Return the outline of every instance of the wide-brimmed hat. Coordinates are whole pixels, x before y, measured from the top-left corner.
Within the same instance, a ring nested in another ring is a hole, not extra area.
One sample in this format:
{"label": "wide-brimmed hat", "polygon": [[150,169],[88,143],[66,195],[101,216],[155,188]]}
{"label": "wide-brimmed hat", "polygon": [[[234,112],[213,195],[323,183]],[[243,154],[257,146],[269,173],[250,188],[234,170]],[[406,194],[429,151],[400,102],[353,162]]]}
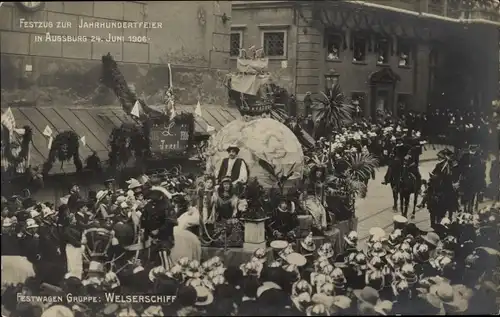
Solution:
{"label": "wide-brimmed hat", "polygon": [[300,241],[301,246],[307,251],[312,252],[314,252],[316,248],[316,246],[313,239],[313,235],[311,231],[304,239]]}
{"label": "wide-brimmed hat", "polygon": [[362,289],[358,289],[353,291],[353,293],[357,299],[361,302],[370,304],[370,305],[374,306],[378,303],[380,299],[378,291],[372,287],[368,286],[366,286]]}
{"label": "wide-brimmed hat", "polygon": [[440,237],[434,232],[429,232],[424,236],[422,236],[422,238],[426,243],[432,245],[430,246],[436,247],[438,246],[440,241]]}
{"label": "wide-brimmed hat", "polygon": [[346,280],[343,270],[339,268],[335,268],[330,275],[332,282],[337,288],[341,288],[345,286],[347,282],[347,278]]}
{"label": "wide-brimmed hat", "polygon": [[309,306],[306,310],[306,315],[309,316],[329,316],[329,312],[326,306],[322,304],[314,304],[316,305]]}
{"label": "wide-brimmed hat", "polygon": [[401,215],[395,215],[393,218],[394,226],[395,228],[393,229],[400,229],[406,225],[407,223],[408,225],[408,219],[405,217]]}
{"label": "wide-brimmed hat", "polygon": [[30,218],[26,220],[26,229],[34,228],[38,228],[39,226],[34,219]]}
{"label": "wide-brimmed hat", "polygon": [[69,308],[65,306],[61,305],[54,305],[45,310],[41,316],[44,317],[50,317],[54,316],[63,317],[71,317],[75,316],[72,310]]}
{"label": "wide-brimmed hat", "polygon": [[334,256],[334,252],[332,244],[328,242],[327,242],[320,246],[320,247],[317,252],[320,257],[324,257],[328,259]]}
{"label": "wide-brimmed hat", "polygon": [[385,286],[385,277],[380,270],[377,270],[373,271],[367,271],[365,274],[365,281],[366,285],[371,287],[377,290],[377,291],[381,291]]}
{"label": "wide-brimmed hat", "polygon": [[228,152],[229,152],[233,150],[237,152],[235,153],[239,153],[240,149],[238,146],[239,145],[233,144],[232,144],[230,145],[226,148],[227,153]]}
{"label": "wide-brimmed hat", "polygon": [[256,259],[258,261],[262,263],[265,263],[267,259],[267,255],[266,250],[262,248],[258,248],[253,252],[252,259]]}
{"label": "wide-brimmed hat", "polygon": [[307,259],[301,254],[296,252],[292,252],[294,253],[291,253],[286,256],[285,261],[289,264],[294,265],[298,267],[301,267],[307,264]]}
{"label": "wide-brimmed hat", "polygon": [[311,294],[312,292],[312,287],[309,282],[308,282],[305,280],[299,280],[292,285],[292,296],[296,296],[302,293],[307,293]]}
{"label": "wide-brimmed hat", "polygon": [[438,316],[445,315],[444,307],[442,301],[436,295],[428,293],[423,294],[419,294],[416,300],[414,313],[417,315],[436,315]]}
{"label": "wide-brimmed hat", "polygon": [[358,233],[355,231],[350,231],[347,236],[344,236],[344,240],[348,245],[352,247],[356,247],[358,240]]}
{"label": "wide-brimmed hat", "polygon": [[135,189],[143,186],[137,179],[133,178],[132,178],[126,182],[128,185],[128,189],[133,190]]}
{"label": "wide-brimmed hat", "polygon": [[447,314],[454,314],[461,313],[465,312],[468,308],[468,301],[464,298],[461,295],[458,291],[453,289],[452,285],[445,283],[441,283],[436,285],[432,285],[429,290],[429,293],[437,296],[443,303],[445,310]]}
{"label": "wide-brimmed hat", "polygon": [[336,295],[338,296],[334,296],[332,304],[338,308],[342,310],[346,310],[350,308],[352,301],[349,297],[342,295]]}
{"label": "wide-brimmed hat", "polygon": [[164,266],[158,266],[153,268],[149,271],[149,275],[148,275],[151,282],[154,282],[159,275],[166,275],[167,271]]}
{"label": "wide-brimmed hat", "polygon": [[418,278],[416,272],[415,274],[415,269],[413,265],[410,263],[405,263],[401,268],[400,272],[399,272],[402,278],[404,278],[408,283],[408,284],[412,285],[418,282]]}
{"label": "wide-brimmed hat", "polygon": [[387,253],[383,246],[384,245],[380,242],[375,242],[372,246],[369,252],[373,256],[377,256],[381,258],[385,256]]}
{"label": "wide-brimmed hat", "polygon": [[401,229],[395,229],[389,236],[387,240],[387,243],[392,246],[394,246],[401,242],[402,237],[403,239],[403,234]]}
{"label": "wide-brimmed hat", "polygon": [[376,305],[375,306],[374,310],[379,314],[383,316],[386,316],[391,314],[393,308],[393,304],[391,301],[387,300],[382,300]]}
{"label": "wide-brimmed hat", "polygon": [[382,228],[378,227],[373,227],[369,229],[370,238],[376,240],[376,241],[380,241],[381,239],[385,237],[386,233],[385,232]]}
{"label": "wide-brimmed hat", "polygon": [[333,296],[335,293],[335,285],[332,283],[328,282],[323,284],[318,287],[318,293],[324,294],[328,296]]}
{"label": "wide-brimmed hat", "polygon": [[209,305],[214,301],[214,297],[213,294],[207,287],[203,286],[197,286],[195,288],[197,296],[196,302],[195,305],[198,306],[205,306]]}

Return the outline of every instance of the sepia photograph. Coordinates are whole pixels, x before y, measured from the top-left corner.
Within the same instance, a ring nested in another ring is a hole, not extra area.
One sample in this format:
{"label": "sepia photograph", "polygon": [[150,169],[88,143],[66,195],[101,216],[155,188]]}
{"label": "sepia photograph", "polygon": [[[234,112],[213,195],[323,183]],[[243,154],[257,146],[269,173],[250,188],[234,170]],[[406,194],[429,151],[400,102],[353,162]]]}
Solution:
{"label": "sepia photograph", "polygon": [[96,1],[0,2],[1,200],[1,317],[308,316],[500,315],[500,0],[400,0],[256,1]]}

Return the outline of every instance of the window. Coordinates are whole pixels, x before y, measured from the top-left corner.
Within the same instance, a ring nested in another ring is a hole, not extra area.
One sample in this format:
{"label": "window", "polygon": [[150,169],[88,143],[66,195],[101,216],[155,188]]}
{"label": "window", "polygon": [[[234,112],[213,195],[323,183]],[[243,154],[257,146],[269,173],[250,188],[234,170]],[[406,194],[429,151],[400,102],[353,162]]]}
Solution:
{"label": "window", "polygon": [[365,109],[365,103],[366,97],[365,93],[361,92],[353,92],[351,95],[351,103],[354,107],[354,113],[356,117],[362,117]]}
{"label": "window", "polygon": [[340,51],[342,44],[342,36],[338,34],[330,34],[328,35],[327,36],[327,59],[328,61],[332,61],[339,60],[340,58]]}
{"label": "window", "polygon": [[352,42],[353,58],[353,62],[364,62],[366,58],[367,43],[367,39],[360,35],[356,35],[356,33],[353,37]]}
{"label": "window", "polygon": [[408,42],[399,40],[401,41],[398,41],[398,56],[399,60],[398,65],[401,67],[410,67],[411,65],[411,47],[412,47]]}
{"label": "window", "polygon": [[240,31],[232,31],[230,35],[230,56],[235,57],[239,56],[240,52],[240,50],[242,47],[242,32]]}
{"label": "window", "polygon": [[262,46],[264,50],[265,55],[269,57],[284,57],[286,54],[286,31],[264,31],[262,35]]}
{"label": "window", "polygon": [[383,65],[388,64],[389,60],[390,52],[390,46],[391,48],[390,40],[387,38],[378,38],[376,42],[377,63],[379,65]]}

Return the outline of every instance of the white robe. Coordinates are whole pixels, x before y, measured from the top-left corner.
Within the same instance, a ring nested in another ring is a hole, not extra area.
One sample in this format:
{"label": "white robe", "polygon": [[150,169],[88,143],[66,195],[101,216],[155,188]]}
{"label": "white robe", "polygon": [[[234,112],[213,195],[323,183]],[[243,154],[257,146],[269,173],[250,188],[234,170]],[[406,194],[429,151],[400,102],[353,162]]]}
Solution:
{"label": "white robe", "polygon": [[190,207],[187,212],[183,214],[177,219],[178,223],[178,227],[182,229],[187,229],[193,226],[199,225],[200,223],[200,214],[199,210],[195,207]]}
{"label": "white robe", "polygon": [[67,263],[67,267],[68,273],[69,273],[73,276],[77,277],[82,280],[83,270],[83,249],[79,247],[78,249],[70,244],[67,244],[65,249],[66,251]]}

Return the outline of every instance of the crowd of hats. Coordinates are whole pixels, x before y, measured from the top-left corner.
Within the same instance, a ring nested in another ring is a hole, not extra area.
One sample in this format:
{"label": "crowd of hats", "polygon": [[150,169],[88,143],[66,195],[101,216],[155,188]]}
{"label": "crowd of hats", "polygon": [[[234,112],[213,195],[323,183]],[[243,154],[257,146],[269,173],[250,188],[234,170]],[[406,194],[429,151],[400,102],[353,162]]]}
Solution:
{"label": "crowd of hats", "polygon": [[[137,272],[144,283],[140,294],[176,295],[175,302],[161,306],[129,305],[58,305],[37,310],[45,316],[90,316],[96,314],[111,316],[218,315],[299,315],[318,316],[358,314],[365,315],[417,314],[430,315],[459,314],[496,314],[499,292],[497,275],[500,257],[499,244],[500,204],[496,203],[483,208],[475,215],[460,213],[453,219],[444,218],[434,231],[424,232],[401,216],[395,216],[395,229],[389,232],[381,228],[370,228],[367,240],[362,244],[355,230],[343,237],[345,252],[336,255],[332,243],[327,242],[317,246],[311,234],[294,244],[279,240],[271,242],[272,253],[260,248],[254,251],[250,259],[237,267],[226,267],[220,257],[216,256],[202,262],[181,258],[167,270],[162,266],[150,268],[138,267]],[[68,275],[61,286],[62,291],[77,294],[96,294],[100,292],[120,292],[120,282],[113,272],[101,278],[94,277],[82,281]],[[40,291],[33,281],[29,281],[23,286],[12,286],[3,294],[4,304],[10,310],[25,310],[34,308],[12,303],[16,292],[35,294]]]}

